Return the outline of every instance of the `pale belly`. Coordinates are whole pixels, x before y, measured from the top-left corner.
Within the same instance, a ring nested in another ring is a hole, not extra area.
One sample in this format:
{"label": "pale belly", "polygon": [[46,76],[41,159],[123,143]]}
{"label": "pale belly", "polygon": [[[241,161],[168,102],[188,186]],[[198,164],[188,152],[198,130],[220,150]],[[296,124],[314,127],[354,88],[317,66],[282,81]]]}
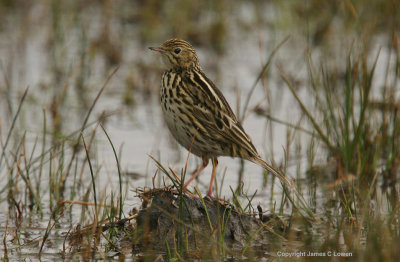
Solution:
{"label": "pale belly", "polygon": [[177,113],[178,109],[168,108],[166,110],[163,106],[163,116],[166,123],[172,135],[180,145],[184,147],[192,153],[198,156],[208,155],[204,151],[206,149],[199,145],[194,138],[195,135],[189,130],[193,129],[186,124],[190,123],[189,119],[183,115],[180,115],[181,120],[179,118]]}

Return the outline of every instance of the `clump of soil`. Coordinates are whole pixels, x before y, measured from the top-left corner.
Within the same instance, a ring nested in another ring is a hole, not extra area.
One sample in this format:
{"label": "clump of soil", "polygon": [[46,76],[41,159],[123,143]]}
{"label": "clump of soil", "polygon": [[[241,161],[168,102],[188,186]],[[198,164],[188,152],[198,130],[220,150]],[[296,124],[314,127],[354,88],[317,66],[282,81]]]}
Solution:
{"label": "clump of soil", "polygon": [[212,261],[218,260],[222,257],[246,257],[257,258],[269,256],[272,250],[280,248],[287,228],[286,223],[280,217],[273,215],[266,216],[258,205],[258,213],[250,214],[240,212],[228,203],[211,199],[207,197],[203,199],[194,196],[182,195],[168,188],[146,190],[137,194],[143,201],[141,210],[132,212],[128,218],[112,221],[106,220],[83,227],[77,227],[68,234],[69,243],[67,248],[69,256],[77,252],[87,258],[93,258],[99,245],[103,243],[106,247],[107,252],[103,254],[109,257],[119,256],[130,253],[133,257],[150,259],[147,261],[161,261],[165,258],[177,257],[181,260],[187,260],[199,258],[208,258]]}
{"label": "clump of soil", "polygon": [[187,254],[193,257],[197,255],[203,258],[205,253],[209,253],[211,258],[219,252],[235,253],[250,252],[267,252],[270,245],[280,243],[283,237],[279,236],[286,225],[276,216],[263,216],[261,211],[257,216],[239,212],[231,205],[207,198],[202,199],[186,195],[180,195],[168,189],[154,189],[138,194],[143,199],[144,205],[138,213],[134,246],[135,252],[149,252],[175,254]]}

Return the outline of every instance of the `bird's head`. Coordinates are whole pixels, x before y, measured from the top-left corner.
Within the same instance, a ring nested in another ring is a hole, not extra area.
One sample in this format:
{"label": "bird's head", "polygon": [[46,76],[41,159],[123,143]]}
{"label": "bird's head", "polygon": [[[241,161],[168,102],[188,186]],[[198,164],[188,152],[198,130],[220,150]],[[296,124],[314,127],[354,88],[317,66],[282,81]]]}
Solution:
{"label": "bird's head", "polygon": [[196,68],[200,68],[197,55],[193,47],[186,41],[178,39],[171,39],[166,41],[159,47],[149,47],[149,49],[161,53],[166,64],[170,68],[180,70],[186,70]]}

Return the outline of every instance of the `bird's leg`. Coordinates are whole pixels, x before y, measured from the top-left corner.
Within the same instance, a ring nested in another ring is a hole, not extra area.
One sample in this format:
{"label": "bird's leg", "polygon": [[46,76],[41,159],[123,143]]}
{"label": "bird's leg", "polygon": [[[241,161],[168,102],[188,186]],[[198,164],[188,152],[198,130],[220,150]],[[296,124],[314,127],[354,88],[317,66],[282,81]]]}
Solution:
{"label": "bird's leg", "polygon": [[212,185],[215,178],[216,172],[216,168],[218,164],[218,161],[216,157],[215,157],[213,158],[212,159],[213,165],[211,178],[208,191],[207,196],[212,197],[210,198],[214,198],[212,196]]}
{"label": "bird's leg", "polygon": [[184,185],[183,188],[183,192],[184,192],[188,191],[186,189],[189,184],[204,170],[207,166],[209,161],[208,158],[203,157],[202,160],[203,160],[203,164],[202,165],[192,176]]}

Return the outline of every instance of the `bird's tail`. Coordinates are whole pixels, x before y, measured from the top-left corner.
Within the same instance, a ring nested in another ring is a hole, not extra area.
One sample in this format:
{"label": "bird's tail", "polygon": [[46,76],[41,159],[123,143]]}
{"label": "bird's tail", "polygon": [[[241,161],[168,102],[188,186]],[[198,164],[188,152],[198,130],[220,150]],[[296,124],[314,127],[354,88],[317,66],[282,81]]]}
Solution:
{"label": "bird's tail", "polygon": [[281,182],[282,182],[291,188],[294,188],[294,184],[289,181],[286,177],[277,170],[270,165],[259,157],[255,157],[257,158],[248,159],[251,161],[258,164],[268,171],[274,175],[278,178],[279,178]]}

